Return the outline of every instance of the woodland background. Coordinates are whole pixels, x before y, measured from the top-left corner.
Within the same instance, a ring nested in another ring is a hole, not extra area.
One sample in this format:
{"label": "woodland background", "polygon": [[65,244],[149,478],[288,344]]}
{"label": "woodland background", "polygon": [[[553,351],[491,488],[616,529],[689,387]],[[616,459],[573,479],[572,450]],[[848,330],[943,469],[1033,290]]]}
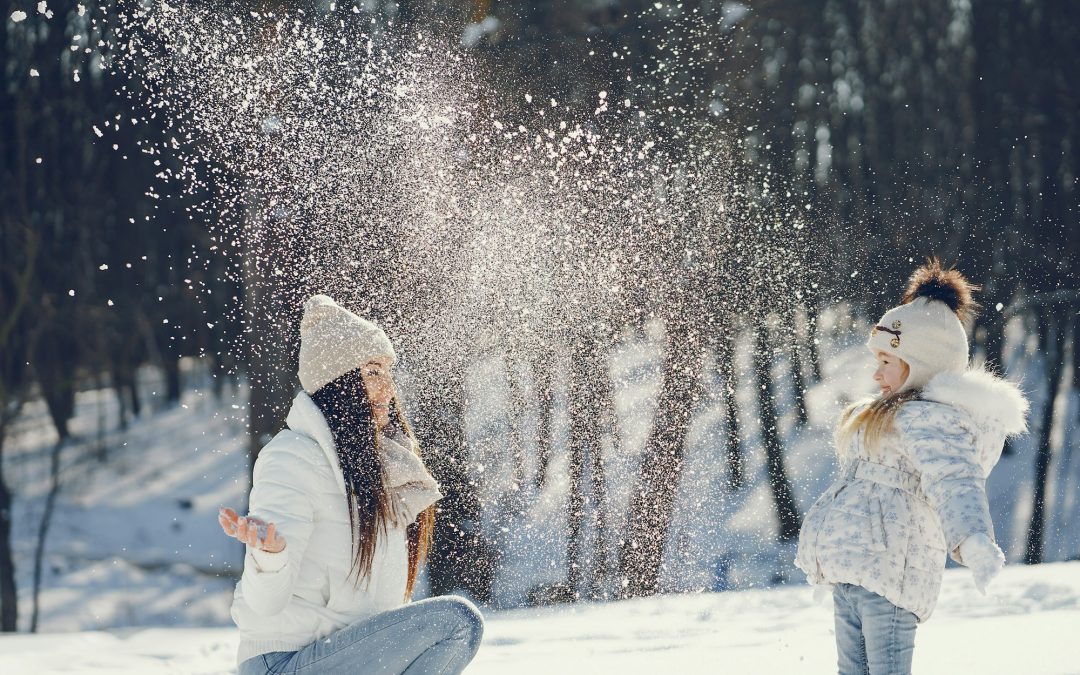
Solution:
{"label": "woodland background", "polygon": [[[798,232],[774,229],[751,209],[737,209],[745,236],[702,264],[687,266],[679,243],[708,248],[692,209],[677,223],[637,223],[633,241],[650,264],[625,271],[625,294],[604,316],[556,332],[549,353],[516,349],[511,338],[476,350],[504,357],[512,402],[540,410],[535,470],[526,475],[521,441],[504,456],[519,479],[545,484],[557,399],[566,403],[570,481],[566,582],[544,592],[556,600],[604,596],[596,569],[619,570],[622,597],[655,594],[694,404],[712,388],[726,401],[723,442],[733,484],[739,482],[746,416],[759,418],[779,540],[797,537],[799,515],[785,471],[785,444],[774,391],[791,387],[798,423],[806,424],[805,391],[822,377],[817,335],[821,313],[838,307],[864,324],[894,304],[907,274],[928,255],[940,256],[983,285],[983,310],[971,330],[977,355],[1009,375],[1003,352],[1007,325],[1018,326],[1043,366],[1024,386],[1042,402],[1080,391],[1080,229],[1077,222],[1080,137],[1075,63],[1080,62],[1080,5],[1062,0],[937,1],[825,0],[722,2],[371,2],[358,9],[407,45],[410,30],[426,27],[456,34],[482,72],[521,91],[559,91],[565,104],[588,116],[601,88],[614,100],[647,97],[666,103],[647,121],[669,157],[692,159],[702,146],[681,131],[700,118],[725,129],[727,147],[741,154],[757,185],[784,186],[785,196],[753,191],[732,196],[733,203],[770,202]],[[214,212],[186,210],[202,196],[153,190],[158,158],[139,150],[164,132],[151,123],[121,124],[106,144],[93,130],[101,120],[129,117],[132,104],[121,77],[96,67],[107,24],[91,25],[77,3],[50,0],[50,18],[29,4],[2,0],[0,18],[0,454],[7,431],[31,402],[44,401],[59,440],[49,449],[56,474],[61,452],[90,443],[68,430],[78,391],[111,389],[120,405],[119,424],[179,404],[192,358],[209,370],[214,392],[248,385],[250,459],[280,425],[294,386],[299,299],[313,289],[288,287],[249,261],[269,247],[288,262],[291,242],[239,237],[225,244],[214,238]],[[464,366],[415,391],[408,407],[435,473],[448,490],[429,573],[433,593],[463,588],[482,601],[489,596],[499,553],[477,526],[483,504],[466,466]],[[615,434],[611,383],[597,378],[623,330],[640,331],[652,320],[664,325],[663,385],[631,499],[625,544],[616,555],[586,551],[585,528],[606,526],[602,436]],[[1080,416],[1080,408],[1043,403],[1032,411],[1035,486],[1025,562],[1043,561],[1045,484],[1052,461],[1075,445],[1051,434],[1061,415]],[[16,629],[15,561],[10,544],[13,493],[19,490],[0,475],[0,627]],[[421,318],[380,313],[376,302],[371,316],[401,333]],[[251,2],[239,8],[326,11],[323,4]],[[161,373],[162,391],[140,389],[135,373],[148,366]],[[723,392],[752,381],[758,394],[750,408]],[[392,279],[357,292],[379,298],[396,292]],[[747,368],[732,356],[741,342],[754,356]],[[762,265],[788,266],[799,273],[759,273]],[[778,383],[775,359],[791,364]],[[716,364],[711,377],[701,375],[703,363]],[[629,71],[634,89],[619,90]],[[107,1],[98,11],[120,11]]]}

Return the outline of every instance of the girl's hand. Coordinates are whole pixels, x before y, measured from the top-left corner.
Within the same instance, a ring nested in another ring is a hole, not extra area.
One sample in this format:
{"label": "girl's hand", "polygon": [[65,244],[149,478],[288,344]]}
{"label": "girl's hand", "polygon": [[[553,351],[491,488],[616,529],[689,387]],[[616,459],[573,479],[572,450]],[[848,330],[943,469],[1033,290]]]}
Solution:
{"label": "girl's hand", "polygon": [[970,536],[963,540],[959,547],[962,561],[972,572],[977,590],[982,594],[986,596],[986,590],[989,583],[1001,570],[1005,562],[1005,558],[999,547],[985,534],[979,533]]}
{"label": "girl's hand", "polygon": [[238,540],[254,548],[271,553],[277,553],[283,551],[287,545],[284,538],[278,535],[274,523],[266,523],[260,519],[252,517],[241,517],[233,510],[223,506],[219,511],[219,521],[225,534]]}

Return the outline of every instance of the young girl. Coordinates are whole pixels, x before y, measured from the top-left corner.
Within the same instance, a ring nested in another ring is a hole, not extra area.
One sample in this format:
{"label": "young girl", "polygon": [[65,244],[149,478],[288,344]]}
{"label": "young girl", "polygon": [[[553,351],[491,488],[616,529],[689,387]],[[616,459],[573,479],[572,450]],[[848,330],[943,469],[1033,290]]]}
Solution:
{"label": "young girl", "polygon": [[800,536],[796,562],[812,584],[832,585],[840,674],[910,674],[916,625],[930,617],[937,599],[947,554],[971,570],[980,593],[1001,568],[1005,558],[995,542],[984,482],[1000,455],[1006,436],[1024,432],[1027,402],[1015,386],[981,370],[968,370],[968,342],[962,322],[973,312],[972,286],[957,270],[944,270],[935,259],[912,275],[902,305],[889,310],[872,330],[868,345],[879,363],[874,375],[881,392],[874,400],[853,406],[843,416],[836,433],[841,475],[807,513]]}
{"label": "young girl", "polygon": [[482,620],[476,608],[464,599],[447,596],[409,603],[418,568],[426,557],[434,521],[434,503],[442,496],[419,456],[416,440],[400,409],[389,369],[396,358],[391,343],[379,327],[342,308],[327,296],[315,295],[305,304],[301,327],[299,377],[303,390],[296,396],[285,428],[260,453],[255,465],[247,518],[224,508],[218,518],[225,533],[247,544],[243,574],[235,592],[232,615],[242,634],[238,656],[240,675],[275,673],[368,673],[393,674],[460,673],[476,654],[482,634]]}

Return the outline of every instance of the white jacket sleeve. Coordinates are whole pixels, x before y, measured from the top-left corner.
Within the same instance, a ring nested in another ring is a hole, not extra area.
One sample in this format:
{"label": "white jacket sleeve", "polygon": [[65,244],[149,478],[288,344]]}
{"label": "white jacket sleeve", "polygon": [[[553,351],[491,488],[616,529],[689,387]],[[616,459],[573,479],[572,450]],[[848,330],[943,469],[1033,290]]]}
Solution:
{"label": "white jacket sleeve", "polygon": [[928,402],[915,402],[904,406],[902,418],[898,417],[897,422],[904,435],[903,447],[912,463],[921,474],[921,487],[929,504],[937,511],[946,540],[947,549],[954,558],[958,559],[957,548],[962,541],[972,534],[985,533],[993,542],[994,534],[986,493],[984,473],[978,458],[975,433],[971,430],[971,419],[950,405]]}
{"label": "white jacket sleeve", "polygon": [[249,514],[265,521],[275,523],[277,532],[285,539],[286,548],[278,553],[270,553],[248,547],[240,583],[244,599],[254,612],[267,616],[281,612],[289,601],[313,527],[312,489],[310,485],[314,467],[286,445],[275,447],[271,443],[260,454],[253,470],[253,485],[249,499]]}

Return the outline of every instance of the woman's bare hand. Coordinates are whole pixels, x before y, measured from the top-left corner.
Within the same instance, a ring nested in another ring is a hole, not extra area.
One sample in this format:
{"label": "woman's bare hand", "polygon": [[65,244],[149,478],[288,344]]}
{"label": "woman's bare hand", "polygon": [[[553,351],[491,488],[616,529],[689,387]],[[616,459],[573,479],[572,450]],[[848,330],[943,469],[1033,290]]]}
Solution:
{"label": "woman's bare hand", "polygon": [[284,538],[278,535],[274,523],[266,523],[260,519],[252,517],[241,517],[232,509],[223,506],[219,511],[219,521],[225,534],[255,548],[272,553],[282,552],[286,546]]}

